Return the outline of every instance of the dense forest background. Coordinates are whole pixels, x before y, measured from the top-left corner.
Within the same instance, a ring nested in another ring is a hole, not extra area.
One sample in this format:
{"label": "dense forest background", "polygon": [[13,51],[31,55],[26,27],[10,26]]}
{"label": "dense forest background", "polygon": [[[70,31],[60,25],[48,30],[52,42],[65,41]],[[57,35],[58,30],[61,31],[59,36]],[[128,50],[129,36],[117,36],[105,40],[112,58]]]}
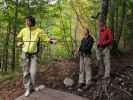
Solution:
{"label": "dense forest background", "polygon": [[[31,15],[35,17],[37,22],[37,26],[43,29],[47,33],[49,37],[57,39],[57,44],[51,44],[46,43],[45,46],[40,43],[40,51],[38,55],[39,59],[39,66],[38,66],[40,70],[39,74],[40,76],[38,81],[52,88],[60,89],[66,91],[66,89],[62,83],[65,77],[70,77],[77,80],[78,72],[78,57],[75,53],[75,50],[79,47],[80,41],[84,33],[84,28],[88,28],[93,36],[95,37],[95,44],[98,38],[99,26],[99,20],[105,22],[108,27],[110,27],[113,33],[113,43],[111,53],[112,54],[111,61],[112,68],[110,85],[107,86],[101,83],[105,81],[100,81],[96,82],[95,86],[91,89],[85,94],[92,96],[92,92],[96,98],[97,93],[100,99],[97,100],[105,100],[101,97],[106,94],[107,97],[110,97],[105,93],[107,88],[108,89],[113,98],[119,96],[119,98],[125,97],[127,96],[132,98],[130,99],[107,99],[110,100],[132,100],[133,97],[133,60],[133,43],[133,0],[0,0],[0,85],[0,99],[5,98],[1,100],[12,100],[19,96],[23,93],[22,82],[22,78],[21,53],[21,47],[17,47],[17,42],[20,42],[16,38],[17,35],[24,26],[25,28],[25,16]],[[95,65],[96,63],[95,53],[95,49],[96,45],[94,45],[92,57],[93,63],[93,69],[97,69]],[[80,95],[73,90],[68,92]],[[106,88],[104,89],[102,88],[106,86]],[[84,96],[84,92],[81,96]],[[95,92],[96,90],[96,96],[94,92]],[[112,84],[114,84],[115,88]]]}
{"label": "dense forest background", "polygon": [[[48,59],[62,57],[73,57],[74,55],[74,49],[78,47],[79,41],[84,33],[82,31],[83,27],[88,27],[93,35],[97,38],[98,28],[98,21],[99,13],[101,13],[102,6],[103,2],[106,2],[106,0],[78,0],[60,0],[55,4],[49,4],[47,0],[0,0],[0,35],[1,39],[0,40],[0,63],[1,71],[6,71],[10,70],[14,71],[19,64],[19,57],[21,49],[17,47],[16,46],[16,36],[19,32],[21,28],[25,27],[25,16],[29,15],[33,15],[36,18],[37,22],[37,26],[41,27],[42,28],[47,32],[50,37],[57,38],[59,42],[55,45],[50,46],[48,45],[44,48],[48,50],[45,50],[41,51],[41,54],[43,51],[44,55],[43,56],[39,58],[44,59],[43,57],[47,58]],[[133,23],[133,1],[131,0],[107,0],[108,1],[107,10],[107,24],[112,30],[114,35],[113,42],[113,50],[115,51],[119,49],[124,50],[126,50],[132,48],[133,34],[133,29],[132,31]]]}

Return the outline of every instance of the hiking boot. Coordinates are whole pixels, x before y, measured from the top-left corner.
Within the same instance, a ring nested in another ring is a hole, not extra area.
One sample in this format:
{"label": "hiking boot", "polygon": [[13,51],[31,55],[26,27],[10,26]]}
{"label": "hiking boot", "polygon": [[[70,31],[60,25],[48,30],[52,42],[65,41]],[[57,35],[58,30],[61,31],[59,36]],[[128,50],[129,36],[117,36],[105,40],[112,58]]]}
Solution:
{"label": "hiking boot", "polygon": [[82,88],[78,88],[77,91],[79,92],[83,92],[83,89]]}
{"label": "hiking boot", "polygon": [[96,75],[93,79],[96,80],[100,78],[102,78],[103,75],[101,74]]}
{"label": "hiking boot", "polygon": [[37,87],[33,90],[38,91],[42,90],[47,87],[45,85],[41,85]]}
{"label": "hiking boot", "polygon": [[26,97],[30,95],[30,89],[27,89],[24,94],[25,98]]}
{"label": "hiking boot", "polygon": [[86,85],[83,83],[79,83],[77,87],[77,88],[81,88]]}
{"label": "hiking boot", "polygon": [[84,83],[80,83],[79,85],[78,83],[77,90],[77,91],[82,92],[83,89],[82,88],[86,85]]}
{"label": "hiking boot", "polygon": [[93,84],[91,83],[86,85],[83,87],[83,90],[89,90]]}
{"label": "hiking boot", "polygon": [[105,76],[101,79],[109,79],[110,77],[110,75],[106,76]]}

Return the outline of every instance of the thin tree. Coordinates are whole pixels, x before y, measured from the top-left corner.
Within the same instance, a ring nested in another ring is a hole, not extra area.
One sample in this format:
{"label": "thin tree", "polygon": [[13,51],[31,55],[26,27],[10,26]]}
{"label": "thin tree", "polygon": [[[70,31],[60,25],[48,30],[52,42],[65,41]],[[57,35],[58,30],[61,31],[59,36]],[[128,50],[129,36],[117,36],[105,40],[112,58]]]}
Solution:
{"label": "thin tree", "polygon": [[99,21],[103,23],[106,23],[107,16],[108,12],[109,2],[109,0],[101,0],[102,8],[101,7],[101,12]]}
{"label": "thin tree", "polygon": [[18,0],[16,0],[15,5],[15,10],[14,19],[13,32],[14,33],[13,36],[13,45],[12,54],[13,52],[12,61],[12,71],[16,70],[15,69],[16,61],[16,56],[15,58],[16,54],[16,37],[17,25],[18,11]]}

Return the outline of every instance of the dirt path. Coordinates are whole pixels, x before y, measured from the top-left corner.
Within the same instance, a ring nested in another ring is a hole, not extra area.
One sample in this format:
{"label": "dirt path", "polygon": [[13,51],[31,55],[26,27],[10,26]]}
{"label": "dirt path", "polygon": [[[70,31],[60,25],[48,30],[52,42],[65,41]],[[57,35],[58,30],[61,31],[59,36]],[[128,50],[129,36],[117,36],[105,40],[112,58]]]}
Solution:
{"label": "dirt path", "polygon": [[17,100],[45,100],[43,99],[48,100],[88,100],[88,99],[78,96],[68,93],[59,91],[53,89],[49,89],[47,88],[38,92],[35,92],[28,97],[26,97],[22,96],[16,99]]}
{"label": "dirt path", "polygon": [[[76,60],[71,60],[73,59],[69,60],[56,61],[50,64],[41,66],[40,70],[38,74],[37,81],[37,85],[41,84],[45,84],[46,86],[50,88],[59,90],[67,92],[78,95],[84,96],[88,98],[92,99],[91,95],[90,95],[86,95],[90,93],[91,94],[89,90],[89,92],[79,93],[77,93],[75,88],[76,84],[75,84],[73,89],[72,90],[66,89],[63,83],[64,78],[69,76],[75,80],[75,83],[77,83],[78,75],[78,61]],[[17,79],[15,80],[10,81],[8,80],[0,83],[0,100],[3,98],[3,100],[13,100],[24,93],[24,91],[22,83],[22,75],[19,75]],[[112,69],[118,70],[116,69],[127,66],[132,66],[133,68],[133,54],[132,52],[125,55],[123,55],[119,57],[112,57]],[[95,69],[95,68],[96,67],[92,68]],[[93,92],[93,89],[92,90]]]}

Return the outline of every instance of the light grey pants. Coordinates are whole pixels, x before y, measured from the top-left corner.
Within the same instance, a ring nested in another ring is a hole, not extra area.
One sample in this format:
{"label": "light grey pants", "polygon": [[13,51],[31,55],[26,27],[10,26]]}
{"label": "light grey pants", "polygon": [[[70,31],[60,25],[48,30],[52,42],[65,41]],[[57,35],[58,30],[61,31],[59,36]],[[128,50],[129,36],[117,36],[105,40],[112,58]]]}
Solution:
{"label": "light grey pants", "polygon": [[22,54],[22,58],[23,70],[23,82],[25,89],[30,89],[30,91],[33,87],[34,89],[35,84],[35,80],[37,69],[37,57],[35,54],[31,55],[30,53],[30,55],[23,52]]}
{"label": "light grey pants", "polygon": [[[96,51],[96,55],[98,62],[99,69],[98,74],[100,75],[104,73],[104,77],[107,78],[105,77],[110,77],[111,66],[110,61],[110,47],[105,47],[107,48],[102,49],[104,48],[97,48]],[[104,71],[105,69],[105,73]]]}
{"label": "light grey pants", "polygon": [[89,85],[91,81],[92,76],[91,73],[91,58],[87,56],[80,56],[80,67],[79,80],[80,85],[82,83],[86,83],[84,84]]}

